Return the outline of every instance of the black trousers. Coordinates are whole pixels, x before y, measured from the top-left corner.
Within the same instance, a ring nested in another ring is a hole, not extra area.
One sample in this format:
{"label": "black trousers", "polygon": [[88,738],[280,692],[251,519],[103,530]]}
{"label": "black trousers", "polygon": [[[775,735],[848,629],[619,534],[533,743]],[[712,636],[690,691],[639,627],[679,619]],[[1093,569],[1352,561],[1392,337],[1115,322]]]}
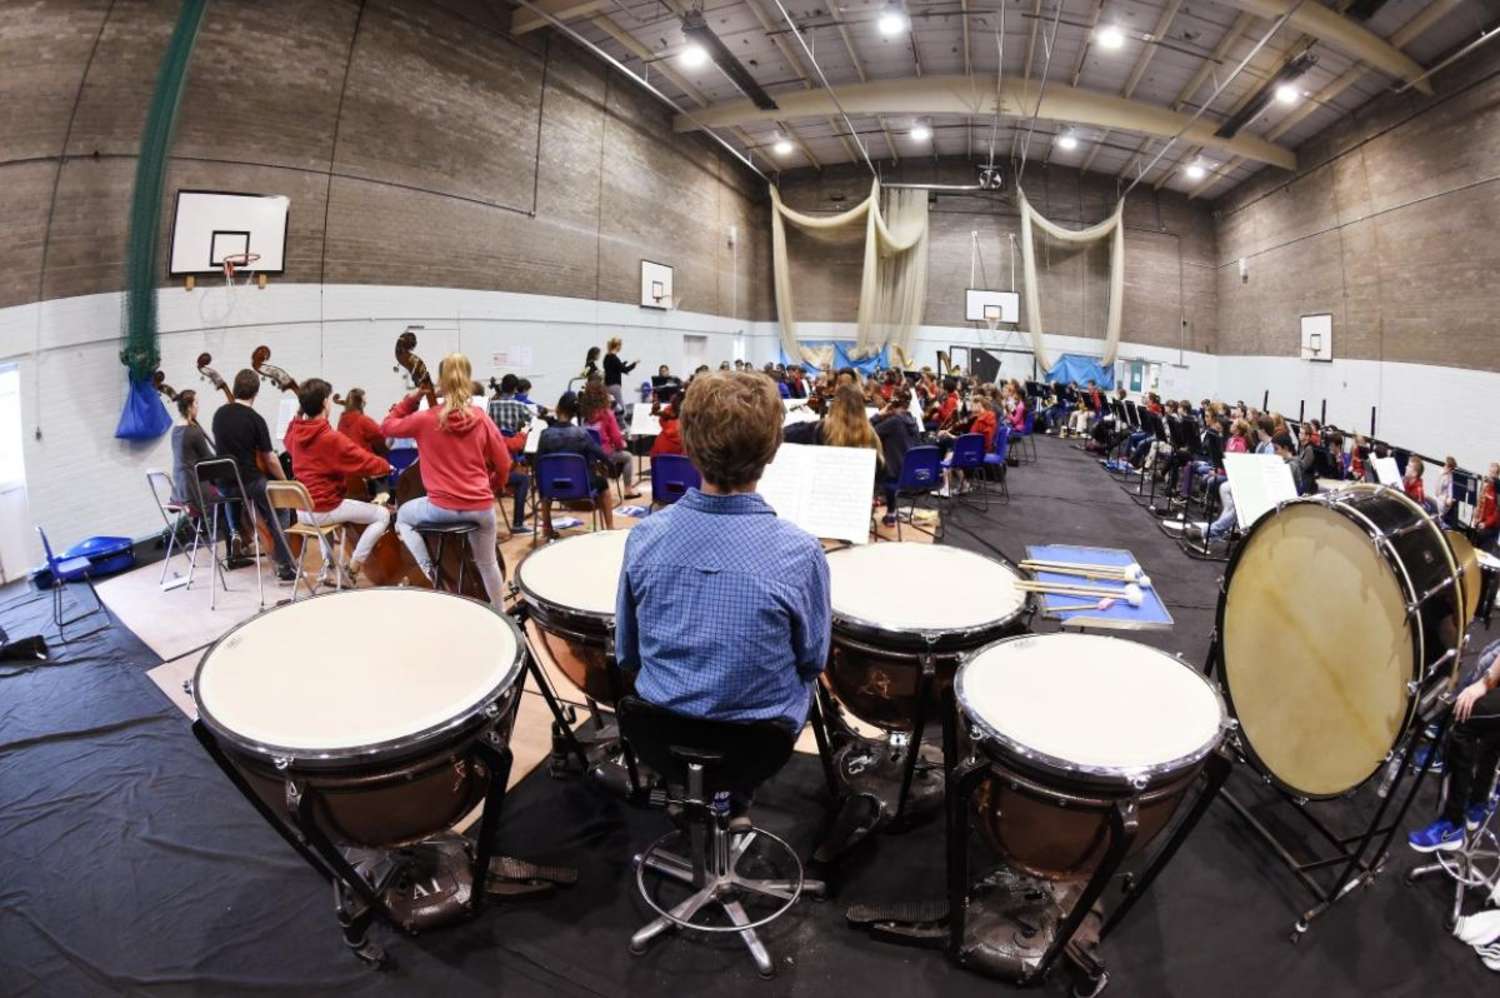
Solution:
{"label": "black trousers", "polygon": [[[271,522],[277,519],[276,512],[271,507],[266,493],[267,479],[261,477],[245,482],[245,488],[258,516],[270,527]],[[281,531],[272,528],[271,532],[275,545],[273,557],[278,566],[290,568],[296,560],[284,542]],[[223,490],[226,495],[235,495],[238,489],[232,482]],[[286,522],[278,520],[284,528]]]}
{"label": "black trousers", "polygon": [[1470,717],[1462,723],[1455,723],[1450,730],[1445,761],[1447,776],[1445,801],[1441,817],[1455,824],[1462,824],[1466,808],[1486,802],[1491,794],[1497,767],[1500,763],[1500,687],[1486,693],[1475,705]]}

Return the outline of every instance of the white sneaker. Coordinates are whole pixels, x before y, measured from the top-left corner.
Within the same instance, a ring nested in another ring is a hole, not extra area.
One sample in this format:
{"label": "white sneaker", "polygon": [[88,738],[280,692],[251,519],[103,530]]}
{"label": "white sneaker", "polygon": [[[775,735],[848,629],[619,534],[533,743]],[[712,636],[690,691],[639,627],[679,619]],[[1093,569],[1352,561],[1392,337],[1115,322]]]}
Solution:
{"label": "white sneaker", "polygon": [[1472,946],[1486,946],[1500,939],[1500,909],[1481,912],[1459,918],[1453,930],[1455,937]]}

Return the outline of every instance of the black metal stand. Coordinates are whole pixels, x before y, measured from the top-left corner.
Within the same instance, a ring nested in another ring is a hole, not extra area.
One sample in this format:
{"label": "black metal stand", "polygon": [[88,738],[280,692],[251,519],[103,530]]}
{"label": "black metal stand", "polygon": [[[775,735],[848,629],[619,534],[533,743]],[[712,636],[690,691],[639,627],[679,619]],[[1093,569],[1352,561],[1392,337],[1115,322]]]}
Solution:
{"label": "black metal stand", "polygon": [[[1339,836],[1309,809],[1315,802],[1297,796],[1262,775],[1263,782],[1331,848],[1330,854],[1300,860],[1289,845],[1252,812],[1249,806],[1227,789],[1221,795],[1236,814],[1275,854],[1315,901],[1295,922],[1289,937],[1294,944],[1309,930],[1311,923],[1360,886],[1370,883],[1382,871],[1392,845],[1430,769],[1435,752],[1428,755],[1403,794],[1400,787],[1412,772],[1415,750],[1424,726],[1420,712],[1396,746],[1384,772],[1385,794],[1363,829],[1352,835]],[[1222,677],[1221,646],[1217,632],[1213,633],[1204,674]],[[1452,714],[1446,714],[1434,744],[1442,742]],[[1338,870],[1332,881],[1318,877],[1333,868]],[[1402,799],[1387,824],[1386,817],[1397,797]],[[1241,752],[1240,761],[1249,764]]]}

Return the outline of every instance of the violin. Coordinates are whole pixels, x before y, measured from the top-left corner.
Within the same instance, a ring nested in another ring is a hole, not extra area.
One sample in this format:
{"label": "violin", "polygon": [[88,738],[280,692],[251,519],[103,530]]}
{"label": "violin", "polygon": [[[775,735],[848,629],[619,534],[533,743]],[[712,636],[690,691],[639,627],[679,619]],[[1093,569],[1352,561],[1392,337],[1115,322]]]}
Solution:
{"label": "violin", "polygon": [[267,363],[272,355],[269,346],[261,345],[254,349],[251,360],[251,367],[265,380],[281,391],[294,393],[298,391],[298,383],[283,369]]}
{"label": "violin", "polygon": [[404,370],[410,381],[409,388],[422,389],[427,397],[429,406],[435,407],[437,403],[436,392],[426,364],[414,351],[417,344],[416,334],[410,329],[406,329],[396,340],[394,353],[398,366],[392,369],[399,373]]}
{"label": "violin", "polygon": [[230,389],[222,377],[212,368],[208,366],[213,359],[209,353],[205,352],[198,356],[196,365],[201,377],[210,382],[213,387],[223,392],[226,401],[232,404],[234,401],[234,397]]}

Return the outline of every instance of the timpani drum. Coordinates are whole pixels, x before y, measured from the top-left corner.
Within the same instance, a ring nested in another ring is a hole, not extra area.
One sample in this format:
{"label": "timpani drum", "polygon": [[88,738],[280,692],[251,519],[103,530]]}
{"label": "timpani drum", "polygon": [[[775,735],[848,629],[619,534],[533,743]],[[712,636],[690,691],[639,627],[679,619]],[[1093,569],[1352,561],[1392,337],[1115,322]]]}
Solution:
{"label": "timpani drum", "polygon": [[520,562],[516,572],[516,588],[531,612],[531,635],[574,686],[594,702],[613,707],[618,697],[630,692],[628,678],[619,676],[613,665],[613,640],[616,600],[628,531],[609,530],[571,537],[533,550]]}
{"label": "timpani drum", "polygon": [[985,758],[990,773],[974,797],[983,834],[1004,861],[1027,873],[1057,881],[1087,878],[1104,856],[1111,811],[1118,801],[1134,800],[1139,826],[1130,851],[1140,852],[1170,819],[1229,725],[1225,707],[1213,685],[1201,674],[1169,654],[1144,645],[1102,635],[1061,633],[1013,637],[995,642],[967,657],[955,680],[955,698],[975,750]]}
{"label": "timpani drum", "polygon": [[1028,630],[1031,598],[1018,587],[1022,574],[1001,561],[955,547],[914,543],[882,543],[847,548],[829,553],[832,617],[832,648],[825,679],[835,696],[856,718],[889,731],[910,731],[917,712],[924,662],[929,660],[936,671],[925,708],[933,718],[962,656],[998,638]]}
{"label": "timpani drum", "polygon": [[491,777],[477,751],[479,740],[506,745],[519,696],[523,643],[514,622],[485,603],[431,590],[407,588],[346,590],[286,604],[239,624],[215,643],[198,665],[191,689],[201,722],[249,787],[276,815],[288,815],[291,784],[321,799],[311,812],[321,830],[336,842],[378,848],[410,844],[449,829],[483,800]]}
{"label": "timpani drum", "polygon": [[1371,778],[1413,723],[1423,696],[1453,685],[1467,617],[1463,571],[1440,525],[1401,491],[1358,483],[1335,492],[1291,501],[1255,523],[1230,562],[1218,611],[1219,668],[1230,710],[1240,725],[1239,744],[1253,764],[1294,797],[1323,800],[1350,792]]}

